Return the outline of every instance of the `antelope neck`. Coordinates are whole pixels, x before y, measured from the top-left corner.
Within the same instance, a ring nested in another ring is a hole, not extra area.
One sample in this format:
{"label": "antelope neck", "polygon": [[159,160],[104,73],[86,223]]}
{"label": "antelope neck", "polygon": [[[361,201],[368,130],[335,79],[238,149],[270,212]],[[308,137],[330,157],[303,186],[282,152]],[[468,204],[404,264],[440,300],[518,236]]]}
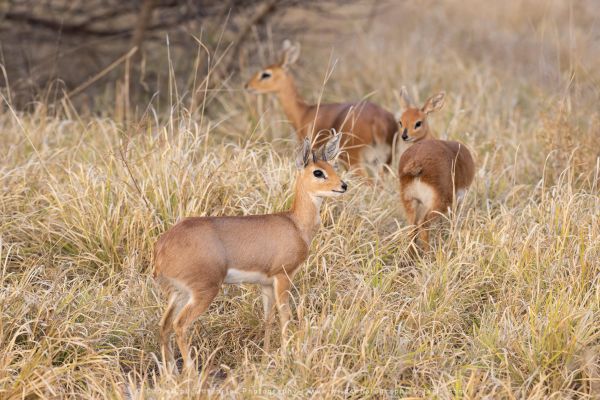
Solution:
{"label": "antelope neck", "polygon": [[308,108],[308,106],[304,101],[299,94],[292,77],[288,76],[285,80],[282,88],[277,93],[279,99],[282,105],[285,115],[292,123],[300,140],[304,137],[300,137],[301,133],[302,119]]}
{"label": "antelope neck", "polygon": [[307,192],[302,182],[298,177],[295,188],[295,197],[290,212],[291,218],[300,231],[303,238],[307,245],[309,246],[320,224],[320,207],[322,202],[322,198],[313,195]]}

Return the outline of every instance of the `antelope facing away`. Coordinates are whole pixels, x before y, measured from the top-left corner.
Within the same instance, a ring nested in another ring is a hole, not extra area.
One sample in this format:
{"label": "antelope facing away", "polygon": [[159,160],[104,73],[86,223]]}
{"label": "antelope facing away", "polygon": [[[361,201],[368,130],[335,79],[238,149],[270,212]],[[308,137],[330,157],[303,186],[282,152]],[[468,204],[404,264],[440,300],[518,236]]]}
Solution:
{"label": "antelope facing away", "polygon": [[[343,147],[347,154],[347,166],[362,176],[368,176],[364,167],[366,166],[378,172],[382,165],[391,161],[392,146],[397,127],[394,115],[375,104],[365,101],[354,103],[307,104],[299,94],[289,67],[298,60],[300,49],[298,44],[292,45],[286,39],[283,46],[283,50],[280,61],[264,68],[253,76],[246,84],[245,88],[259,94],[266,93],[276,93],[283,108],[284,113],[295,129],[299,141],[317,134],[334,129],[339,132],[344,132]],[[327,134],[320,140],[316,140],[318,144],[327,138]]]}
{"label": "antelope facing away", "polygon": [[[435,139],[426,120],[430,113],[441,108],[444,102],[443,92],[429,98],[421,108],[408,105],[400,118],[399,125],[401,136],[406,148],[400,157],[399,166],[400,193],[405,212],[409,223],[415,226],[415,235],[419,237],[425,251],[429,249],[429,225],[440,215],[446,212],[455,202],[460,203],[473,180],[475,168],[473,158],[466,146],[458,142]],[[407,99],[404,87],[402,98]]]}
{"label": "antelope facing away", "polygon": [[187,333],[188,328],[193,321],[206,311],[223,284],[255,283],[261,285],[265,317],[264,351],[268,354],[274,303],[279,311],[283,340],[290,315],[288,300],[291,281],[301,263],[307,258],[311,242],[320,224],[320,205],[324,197],[337,196],[347,191],[347,184],[341,180],[330,163],[339,153],[341,134],[336,134],[317,152],[312,151],[309,140],[305,139],[297,159],[298,174],[295,185],[295,198],[290,211],[265,215],[186,218],[177,224],[159,238],[154,248],[154,275],[163,290],[169,297],[168,305],[160,323],[160,338],[162,355],[167,365],[174,366],[174,359],[171,344],[171,333],[175,333],[177,343],[184,360],[184,368],[189,369],[193,364],[189,351]]}

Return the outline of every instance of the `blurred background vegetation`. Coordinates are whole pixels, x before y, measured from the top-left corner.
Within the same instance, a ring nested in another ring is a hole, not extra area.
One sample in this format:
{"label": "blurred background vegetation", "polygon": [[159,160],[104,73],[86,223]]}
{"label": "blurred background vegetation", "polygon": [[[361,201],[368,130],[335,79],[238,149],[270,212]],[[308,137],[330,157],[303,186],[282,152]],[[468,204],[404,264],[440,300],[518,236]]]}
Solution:
{"label": "blurred background vegetation", "polygon": [[[589,171],[598,154],[598,104],[600,97],[600,17],[596,0],[514,0],[494,3],[478,0],[413,1],[397,0],[195,0],[6,0],[0,3],[0,91],[5,99],[0,110],[8,104],[16,110],[33,111],[41,107],[47,114],[68,116],[94,115],[108,117],[132,133],[132,125],[140,129],[149,116],[172,116],[176,109],[198,121],[206,117],[221,125],[225,135],[268,122],[271,132],[287,132],[291,128],[275,113],[276,119],[263,118],[266,107],[279,107],[276,99],[252,96],[243,91],[243,83],[254,71],[277,60],[282,40],[288,38],[303,44],[299,67],[294,68],[300,91],[308,101],[355,101],[365,97],[397,112],[396,89],[407,83],[418,101],[419,93],[445,90],[456,97],[452,129],[460,129],[464,111],[476,119],[464,129],[477,131],[482,125],[477,116],[485,114],[498,118],[494,130],[516,138],[525,130],[535,130],[535,149],[549,150],[558,161],[557,168],[565,166],[575,148]],[[530,151],[522,156],[539,166],[542,161]],[[465,94],[475,90],[481,97],[467,99]],[[500,94],[498,102],[491,101],[492,90]],[[277,133],[269,137],[287,137],[287,133]],[[534,119],[540,128],[529,126]],[[469,102],[475,106],[464,109]]]}
{"label": "blurred background vegetation", "polygon": [[[185,95],[198,98],[190,103],[198,108],[207,94],[217,89],[240,89],[240,71],[243,79],[261,63],[270,62],[283,38],[292,38],[322,51],[335,51],[346,56],[345,60],[365,65],[367,74],[374,65],[385,70],[386,59],[367,60],[363,47],[355,44],[370,38],[369,46],[405,55],[407,49],[417,48],[421,53],[401,61],[410,69],[412,57],[416,60],[428,56],[440,64],[477,64],[500,71],[527,86],[536,85],[556,92],[568,90],[569,95],[588,100],[598,98],[600,35],[596,0],[571,1],[515,0],[496,4],[475,0],[461,1],[349,0],[81,0],[3,0],[0,4],[0,87],[13,106],[20,109],[33,109],[38,102],[53,106],[66,99],[80,111],[106,112],[108,105],[118,113],[129,113],[138,106],[144,108],[154,99],[153,107],[168,96],[173,84]],[[399,83],[408,81],[405,76],[398,76]]]}
{"label": "blurred background vegetation", "polygon": [[[52,104],[67,97],[80,108],[103,110],[105,104],[97,104],[108,95],[137,104],[147,104],[154,96],[166,93],[163,82],[170,82],[169,78],[174,78],[179,86],[189,87],[191,83],[199,84],[211,71],[214,83],[226,81],[235,73],[245,68],[250,60],[256,61],[257,45],[273,37],[306,35],[306,21],[316,17],[351,20],[368,19],[378,10],[378,1],[367,2],[347,13],[357,1],[318,0],[44,0],[6,0],[0,3],[0,62],[4,67],[1,84],[4,89],[9,87],[12,104],[21,109],[31,108],[36,100]],[[311,35],[318,37],[334,32],[325,24],[310,27]],[[343,14],[338,10],[342,2],[345,6]]]}

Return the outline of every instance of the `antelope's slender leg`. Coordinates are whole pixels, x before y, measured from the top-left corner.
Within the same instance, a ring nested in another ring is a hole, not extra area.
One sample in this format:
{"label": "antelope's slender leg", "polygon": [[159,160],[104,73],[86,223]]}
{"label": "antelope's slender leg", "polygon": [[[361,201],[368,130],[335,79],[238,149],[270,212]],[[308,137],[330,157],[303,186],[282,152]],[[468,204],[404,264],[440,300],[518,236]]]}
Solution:
{"label": "antelope's slender leg", "polygon": [[178,293],[172,293],[169,303],[164,313],[159,325],[160,331],[160,338],[162,358],[168,370],[175,365],[171,340],[171,335],[173,332],[173,316],[178,313]]}
{"label": "antelope's slender leg", "polygon": [[408,224],[411,226],[410,236],[411,244],[409,248],[409,252],[412,257],[414,257],[417,255],[415,247],[417,245],[416,240],[418,238],[420,229],[419,222],[419,215],[421,211],[422,206],[418,200],[412,198],[408,198],[403,196],[402,200]]}
{"label": "antelope's slender leg", "polygon": [[274,289],[273,285],[263,285],[261,289],[262,289],[263,304],[264,312],[265,323],[264,342],[264,347],[263,349],[266,357],[270,350],[270,341],[271,329],[273,320],[274,312],[273,308],[275,300],[275,296]]}
{"label": "antelope's slender leg", "polygon": [[278,309],[281,323],[282,343],[288,338],[286,334],[288,322],[290,321],[289,294],[289,290],[291,286],[290,278],[284,274],[280,274],[275,277],[274,282],[274,291],[276,304]]}
{"label": "antelope's slender leg", "polygon": [[184,369],[190,370],[193,364],[189,350],[189,343],[187,335],[188,329],[192,322],[202,314],[209,306],[219,291],[219,287],[211,287],[211,288],[195,292],[186,305],[182,309],[175,319],[173,326],[176,335],[176,339],[184,361]]}
{"label": "antelope's slender leg", "polygon": [[427,213],[422,220],[420,224],[419,233],[419,238],[424,252],[430,252],[431,248],[429,241],[429,228],[434,221],[439,217],[440,213],[434,210]]}

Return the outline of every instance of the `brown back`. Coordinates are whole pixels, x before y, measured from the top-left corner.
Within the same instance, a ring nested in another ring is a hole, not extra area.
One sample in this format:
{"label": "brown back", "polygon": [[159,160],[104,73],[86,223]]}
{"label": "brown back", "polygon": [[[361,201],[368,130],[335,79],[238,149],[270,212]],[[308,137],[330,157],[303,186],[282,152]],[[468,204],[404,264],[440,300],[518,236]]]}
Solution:
{"label": "brown back", "polygon": [[285,41],[281,59],[278,63],[267,66],[250,78],[244,87],[257,93],[276,93],[279,98],[287,118],[292,122],[299,140],[317,135],[318,139],[315,144],[319,145],[330,137],[329,130],[334,129],[339,132],[344,132],[343,144],[348,155],[342,159],[348,159],[350,166],[363,162],[361,153],[366,146],[388,145],[383,162],[391,160],[391,146],[398,128],[393,114],[371,102],[314,104],[309,106],[302,98],[295,85],[294,80],[289,70],[289,66],[297,60],[299,55],[299,46]]}
{"label": "brown back", "polygon": [[468,188],[473,181],[475,170],[474,162],[470,152],[464,144],[458,142],[432,139],[420,141],[409,147],[401,156],[399,166],[399,173],[401,188],[417,178],[436,189],[444,208],[451,204],[456,191]]}

